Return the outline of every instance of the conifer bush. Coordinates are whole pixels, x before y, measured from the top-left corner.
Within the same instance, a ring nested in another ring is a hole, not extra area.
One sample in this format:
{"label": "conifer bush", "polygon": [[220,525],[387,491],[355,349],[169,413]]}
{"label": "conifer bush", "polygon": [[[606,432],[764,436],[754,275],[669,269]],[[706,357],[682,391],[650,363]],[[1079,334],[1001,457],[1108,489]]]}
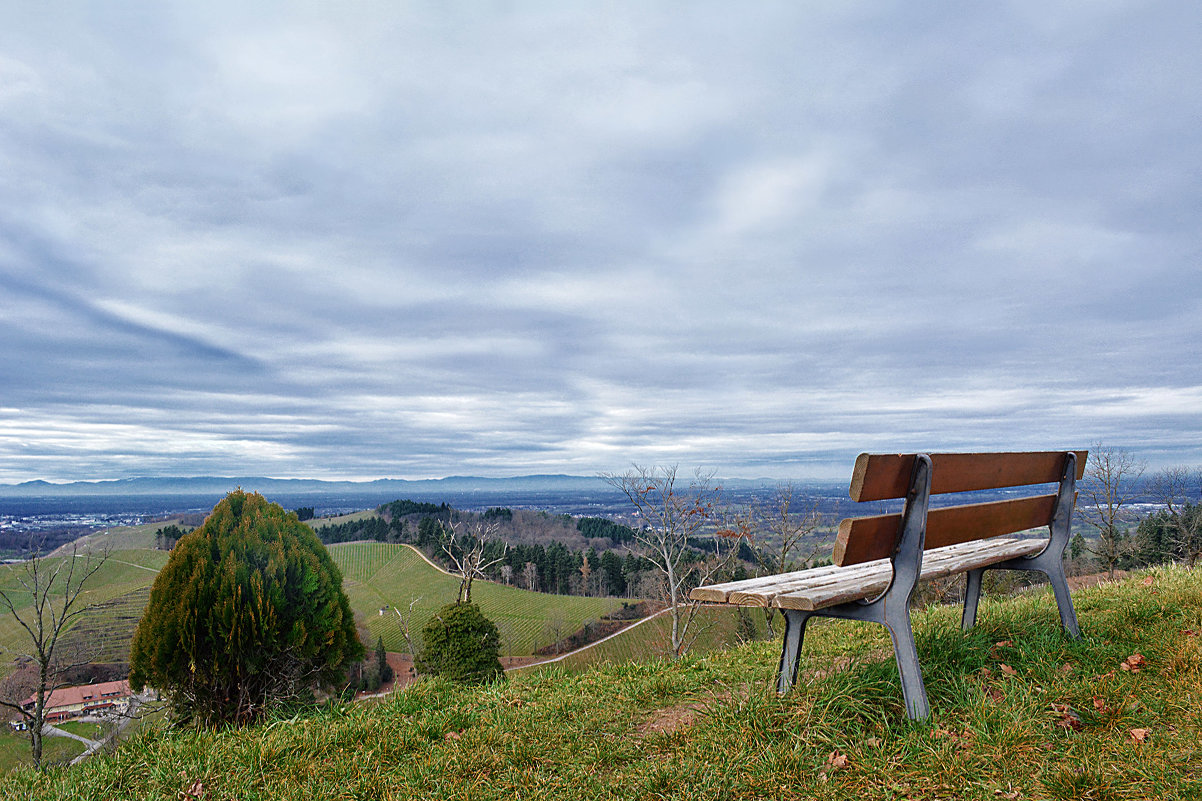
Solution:
{"label": "conifer bush", "polygon": [[271,705],[311,697],[314,687],[334,688],[344,677],[344,665],[363,656],[349,603],[342,589],[340,572],[312,530],[291,513],[257,495],[237,490],[219,502],[202,526],[180,539],[153,585],[150,600],[134,636],[131,651],[131,685],[137,689],[152,686],[167,695],[177,719],[204,726],[225,723],[247,724],[258,720]]}
{"label": "conifer bush", "polygon": [[415,660],[416,669],[422,673],[441,676],[460,683],[481,683],[504,677],[503,669],[499,661],[500,637],[495,624],[484,615],[476,604],[458,602],[447,605],[431,618],[423,629],[424,647]]}

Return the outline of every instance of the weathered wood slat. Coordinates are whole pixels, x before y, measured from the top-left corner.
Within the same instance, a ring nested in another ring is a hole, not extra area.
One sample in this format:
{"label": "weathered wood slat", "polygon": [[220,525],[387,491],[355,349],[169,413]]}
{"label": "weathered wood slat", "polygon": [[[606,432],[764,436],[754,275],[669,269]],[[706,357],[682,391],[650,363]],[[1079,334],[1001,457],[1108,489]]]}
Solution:
{"label": "weathered wood slat", "polygon": [[[936,494],[1059,482],[1064,463],[1064,451],[1047,452],[979,453],[932,454],[932,494]],[[908,493],[915,454],[864,454],[857,458],[850,487],[850,497],[858,502],[902,498]],[[1088,451],[1077,451],[1077,480],[1083,477]]]}
{"label": "weathered wood slat", "polygon": [[799,579],[805,580],[813,576],[841,572],[844,568],[834,565],[766,576],[702,586],[691,591],[690,599],[707,602],[728,602],[731,592],[752,592],[761,587],[769,587]]}
{"label": "weathered wood slat", "polygon": [[[695,600],[722,601],[743,606],[772,607],[791,609],[812,610],[876,595],[887,587],[893,573],[888,558],[849,567],[827,567],[698,588],[690,594]],[[985,541],[973,541],[930,551],[924,556],[922,574],[923,579],[937,578],[1017,557],[1036,554],[1046,546],[1048,540],[1040,538],[1027,539],[1005,538]],[[717,595],[711,593],[717,586],[726,587]]]}
{"label": "weathered wood slat", "polygon": [[[927,550],[963,542],[1019,532],[1048,525],[1054,512],[1057,494],[1051,494],[1004,501],[930,509],[927,515],[925,546]],[[896,514],[846,519],[841,522],[834,550],[833,560],[836,565],[847,566],[889,557],[897,541],[902,515]]]}
{"label": "weathered wood slat", "polygon": [[831,566],[830,571],[814,576],[802,578],[772,586],[770,595],[759,588],[737,590],[730,593],[728,602],[740,605],[761,606],[769,605],[771,597],[790,591],[804,589],[808,591],[815,591],[820,588],[834,585],[847,581],[857,581],[879,569],[875,562],[864,565],[858,565],[849,567]]}
{"label": "weathered wood slat", "polygon": [[[940,578],[1018,557],[1039,553],[1048,543],[1042,539],[1007,539],[990,543],[973,542],[942,549],[924,555],[921,578],[925,580]],[[842,603],[876,596],[887,588],[891,577],[891,567],[888,559],[870,563],[881,566],[873,575],[832,585],[824,585],[811,591],[783,593],[773,599],[772,606],[787,609],[815,610]]]}

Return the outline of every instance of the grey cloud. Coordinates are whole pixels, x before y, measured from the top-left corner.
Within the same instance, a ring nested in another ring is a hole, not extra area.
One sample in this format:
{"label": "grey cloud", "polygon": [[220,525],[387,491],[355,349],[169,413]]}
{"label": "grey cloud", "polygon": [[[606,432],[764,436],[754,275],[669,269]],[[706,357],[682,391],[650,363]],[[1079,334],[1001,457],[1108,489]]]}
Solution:
{"label": "grey cloud", "polygon": [[[1017,3],[972,10],[956,4],[863,6],[778,4],[749,11],[702,3],[686,11],[531,9],[460,14],[448,9],[293,6],[270,9],[126,6],[107,14],[81,10],[60,21],[33,9],[5,9],[0,25],[0,271],[5,394],[0,406],[0,479],[96,477],[113,471],[220,472],[229,461],[269,473],[373,476],[615,469],[634,459],[705,462],[731,473],[822,470],[867,447],[1011,447],[1110,440],[1180,459],[1202,448],[1196,417],[1187,411],[1202,328],[1197,212],[1202,94],[1186,77],[1201,42],[1173,4],[1140,3],[1062,10]],[[64,449],[63,430],[85,444]]]}

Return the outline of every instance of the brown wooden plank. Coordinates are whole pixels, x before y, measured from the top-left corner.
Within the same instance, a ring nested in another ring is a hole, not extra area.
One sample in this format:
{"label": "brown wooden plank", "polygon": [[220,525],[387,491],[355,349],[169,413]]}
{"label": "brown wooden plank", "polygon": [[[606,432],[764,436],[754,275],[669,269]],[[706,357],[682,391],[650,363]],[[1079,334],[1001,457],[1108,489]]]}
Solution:
{"label": "brown wooden plank", "polygon": [[[891,574],[888,560],[878,560],[859,567],[871,569],[855,573],[855,568],[849,568],[846,580],[833,583],[823,582],[811,587],[791,589],[764,600],[768,605],[779,608],[812,611],[840,603],[873,597],[887,588]],[[920,578],[925,580],[943,577],[1000,562],[1010,558],[1035,554],[1047,546],[1047,539],[1022,539],[1004,538],[996,540],[953,545],[930,552],[924,559]]]}
{"label": "brown wooden plank", "polygon": [[[1050,494],[1004,501],[929,509],[924,548],[929,549],[1032,529],[1049,524],[1054,511],[1057,495]],[[841,522],[834,550],[833,563],[843,566],[889,557],[896,543],[901,523],[901,513],[886,515],[846,519]]]}
{"label": "brown wooden plank", "polygon": [[[936,494],[1058,482],[1063,468],[1064,451],[1045,452],[983,453],[954,453],[932,454],[932,494]],[[868,454],[857,456],[850,488],[850,496],[856,501],[868,501],[903,498],[909,489],[915,454]],[[1089,451],[1077,451],[1077,479],[1082,479]]]}

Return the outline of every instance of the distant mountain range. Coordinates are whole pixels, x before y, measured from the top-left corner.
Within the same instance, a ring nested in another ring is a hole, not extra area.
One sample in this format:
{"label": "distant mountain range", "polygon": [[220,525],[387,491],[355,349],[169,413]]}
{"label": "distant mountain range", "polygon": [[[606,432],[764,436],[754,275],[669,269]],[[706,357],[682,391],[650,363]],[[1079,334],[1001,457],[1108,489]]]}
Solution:
{"label": "distant mountain range", "polygon": [[38,480],[14,484],[0,484],[0,497],[51,497],[133,495],[203,495],[224,494],[238,487],[263,493],[312,494],[325,495],[347,493],[352,494],[415,493],[428,494],[434,492],[496,492],[540,490],[574,492],[610,489],[603,479],[596,477],[561,475],[530,475],[504,478],[461,476],[422,480],[382,479],[371,481],[329,481],[314,479],[282,479],[262,477],[139,477],[111,480],[56,483]]}
{"label": "distant mountain range", "polygon": [[[38,480],[15,484],[0,484],[0,498],[58,498],[91,496],[186,495],[223,495],[236,488],[268,494],[305,495],[392,495],[399,498],[407,494],[427,496],[436,494],[538,492],[608,494],[616,492],[602,477],[553,474],[543,474],[498,478],[459,476],[422,480],[382,479],[370,481],[330,481],[314,479],[283,479],[263,477],[136,477],[112,480],[54,483]],[[751,489],[777,486],[777,479],[716,479],[715,483],[727,489]]]}

